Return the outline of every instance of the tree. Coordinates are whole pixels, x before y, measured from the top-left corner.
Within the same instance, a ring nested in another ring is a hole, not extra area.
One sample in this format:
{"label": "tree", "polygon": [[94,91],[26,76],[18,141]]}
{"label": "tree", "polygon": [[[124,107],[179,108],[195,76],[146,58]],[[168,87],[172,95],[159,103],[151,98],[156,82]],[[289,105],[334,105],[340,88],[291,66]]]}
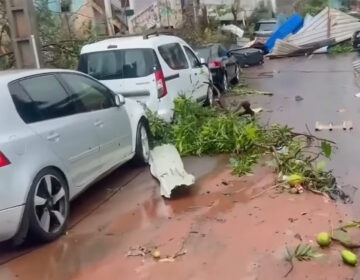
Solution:
{"label": "tree", "polygon": [[241,0],[233,0],[233,2],[231,6],[231,12],[233,15],[234,21],[234,23],[235,25],[238,21],[238,14],[241,10],[240,6]]}

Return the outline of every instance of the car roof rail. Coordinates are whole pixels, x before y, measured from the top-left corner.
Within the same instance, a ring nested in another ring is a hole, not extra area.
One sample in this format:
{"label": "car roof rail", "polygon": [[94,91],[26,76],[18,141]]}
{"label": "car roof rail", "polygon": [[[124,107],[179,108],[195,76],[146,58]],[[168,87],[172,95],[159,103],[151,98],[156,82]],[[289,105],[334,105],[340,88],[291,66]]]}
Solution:
{"label": "car roof rail", "polygon": [[174,34],[170,31],[173,30],[173,27],[168,27],[166,28],[162,27],[164,28],[149,29],[143,33],[143,39],[149,39],[150,36],[169,35],[173,35]]}

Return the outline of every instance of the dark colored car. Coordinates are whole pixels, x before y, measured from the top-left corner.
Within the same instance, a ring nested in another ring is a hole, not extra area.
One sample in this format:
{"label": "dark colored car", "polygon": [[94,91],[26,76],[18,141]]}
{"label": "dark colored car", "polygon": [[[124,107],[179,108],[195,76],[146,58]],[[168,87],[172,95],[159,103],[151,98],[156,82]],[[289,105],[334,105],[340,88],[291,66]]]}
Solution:
{"label": "dark colored car", "polygon": [[360,49],[360,30],[358,31],[356,31],[353,36],[353,47],[354,49],[359,51]]}
{"label": "dark colored car", "polygon": [[224,47],[220,44],[213,44],[202,47],[196,49],[199,57],[205,59],[211,72],[214,84],[217,86],[225,93],[228,92],[229,82],[237,83],[240,79],[240,71],[239,66],[235,57]]}
{"label": "dark colored car", "polygon": [[277,27],[277,20],[275,19],[262,19],[257,22],[255,26],[255,36],[258,38],[262,38],[266,39],[272,36]]}

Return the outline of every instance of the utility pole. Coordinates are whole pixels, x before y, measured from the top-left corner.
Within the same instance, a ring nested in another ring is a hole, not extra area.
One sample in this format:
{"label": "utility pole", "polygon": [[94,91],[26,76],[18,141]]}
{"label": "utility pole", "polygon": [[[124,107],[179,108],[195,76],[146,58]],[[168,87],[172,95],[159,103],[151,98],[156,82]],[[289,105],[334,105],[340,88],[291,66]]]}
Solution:
{"label": "utility pole", "polygon": [[37,32],[37,28],[34,4],[32,0],[6,0],[6,7],[9,23],[11,34],[11,39],[15,56],[17,68],[41,68],[42,62],[40,51],[40,43]]}
{"label": "utility pole", "polygon": [[110,36],[114,36],[115,34],[114,26],[112,22],[113,17],[112,16],[112,9],[111,0],[104,0],[105,11],[107,27],[108,31],[108,35]]}
{"label": "utility pole", "polygon": [[196,25],[195,28],[197,28],[198,20],[198,0],[193,0],[194,17],[194,24]]}

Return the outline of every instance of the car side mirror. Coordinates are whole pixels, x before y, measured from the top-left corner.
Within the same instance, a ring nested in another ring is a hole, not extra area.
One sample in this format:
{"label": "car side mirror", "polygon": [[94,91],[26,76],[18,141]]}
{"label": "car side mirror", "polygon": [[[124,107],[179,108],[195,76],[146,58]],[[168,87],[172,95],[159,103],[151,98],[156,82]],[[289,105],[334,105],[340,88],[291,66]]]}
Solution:
{"label": "car side mirror", "polygon": [[120,107],[125,104],[125,100],[124,96],[120,95],[121,94],[116,94],[115,97],[115,103],[117,107]]}
{"label": "car side mirror", "polygon": [[204,58],[200,58],[200,65],[203,66],[208,66],[208,65],[205,59]]}

